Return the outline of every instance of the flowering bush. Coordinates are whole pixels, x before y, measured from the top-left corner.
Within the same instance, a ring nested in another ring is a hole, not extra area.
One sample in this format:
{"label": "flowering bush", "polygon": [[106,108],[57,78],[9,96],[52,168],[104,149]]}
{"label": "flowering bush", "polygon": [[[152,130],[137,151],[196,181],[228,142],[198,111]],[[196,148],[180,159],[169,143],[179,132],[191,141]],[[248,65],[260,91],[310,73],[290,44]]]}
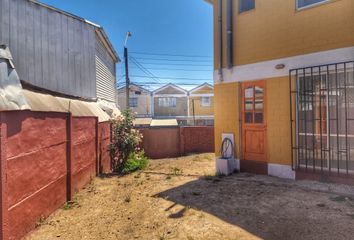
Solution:
{"label": "flowering bush", "polygon": [[126,110],[122,112],[122,116],[120,116],[112,121],[112,142],[110,145],[110,152],[112,160],[113,170],[116,172],[122,173],[127,163],[129,157],[132,153],[136,153],[140,151],[139,146],[142,139],[142,136],[139,131],[133,128],[134,115],[130,110]]}

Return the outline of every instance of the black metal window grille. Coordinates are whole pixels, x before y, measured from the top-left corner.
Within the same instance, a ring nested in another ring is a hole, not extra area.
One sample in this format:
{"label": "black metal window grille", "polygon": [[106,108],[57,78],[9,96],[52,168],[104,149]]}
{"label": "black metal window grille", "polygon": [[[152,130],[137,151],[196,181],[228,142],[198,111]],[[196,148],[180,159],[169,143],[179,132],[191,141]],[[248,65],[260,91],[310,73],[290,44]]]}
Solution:
{"label": "black metal window grille", "polygon": [[300,170],[324,173],[335,173],[339,175],[354,174],[354,71],[354,61],[296,69],[290,71],[289,82],[290,80],[291,110],[291,131],[292,153],[293,167]]}

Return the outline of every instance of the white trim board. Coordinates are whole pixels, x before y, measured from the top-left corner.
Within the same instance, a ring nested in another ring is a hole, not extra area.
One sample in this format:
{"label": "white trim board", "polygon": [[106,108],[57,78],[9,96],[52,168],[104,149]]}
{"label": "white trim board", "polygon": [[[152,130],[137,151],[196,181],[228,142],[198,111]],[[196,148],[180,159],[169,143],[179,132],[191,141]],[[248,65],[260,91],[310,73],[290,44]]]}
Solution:
{"label": "white trim board", "polygon": [[[354,59],[354,47],[350,47],[346,48],[342,48],[333,50],[325,51],[285,58],[267,61],[259,62],[258,63],[235,66],[233,68],[229,69],[224,68],[222,71],[223,73],[223,81],[221,82],[218,70],[214,70],[214,80],[215,84],[235,82],[239,82],[255,80],[260,80],[270,78],[280,77],[289,75],[289,70],[293,69],[336,63],[340,62],[353,61]],[[286,66],[282,69],[278,69],[274,68],[279,64],[283,64]]]}
{"label": "white trim board", "polygon": [[204,87],[209,87],[212,91],[214,88],[211,84],[207,83],[204,83],[190,90],[189,93],[192,94],[192,93],[201,89]]}
{"label": "white trim board", "polygon": [[154,97],[152,98],[179,98],[183,97],[184,98],[189,97],[185,94],[157,94],[152,96]]}
{"label": "white trim board", "polygon": [[206,94],[208,93],[204,94],[191,94],[188,96],[193,97],[214,97],[214,95],[215,94],[211,93]]}
{"label": "white trim board", "polygon": [[169,87],[171,87],[181,92],[180,94],[183,94],[188,95],[188,91],[174,84],[171,83],[167,84],[166,85],[161,87],[157,89],[152,92],[154,96],[155,95],[159,94],[158,92],[162,91],[168,88]]}

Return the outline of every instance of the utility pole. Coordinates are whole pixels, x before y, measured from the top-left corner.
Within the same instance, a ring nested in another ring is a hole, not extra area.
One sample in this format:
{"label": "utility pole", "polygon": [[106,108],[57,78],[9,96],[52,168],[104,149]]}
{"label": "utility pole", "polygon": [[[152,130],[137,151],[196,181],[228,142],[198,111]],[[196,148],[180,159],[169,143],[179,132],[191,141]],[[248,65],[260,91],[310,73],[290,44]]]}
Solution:
{"label": "utility pole", "polygon": [[193,117],[193,121],[194,127],[196,125],[195,112],[195,103],[194,105],[195,101],[196,100],[192,99],[192,107]]}
{"label": "utility pole", "polygon": [[131,32],[127,32],[127,33],[124,45],[124,51],[125,65],[125,69],[126,87],[126,109],[128,110],[130,107],[129,103],[130,95],[130,84],[129,73],[128,56],[128,51],[127,44],[128,38],[132,36]]}
{"label": "utility pole", "polygon": [[129,109],[130,105],[129,106],[130,92],[130,86],[129,88],[130,82],[129,76],[128,59],[128,50],[125,46],[124,48],[124,52],[125,64],[125,70],[126,86],[126,109]]}

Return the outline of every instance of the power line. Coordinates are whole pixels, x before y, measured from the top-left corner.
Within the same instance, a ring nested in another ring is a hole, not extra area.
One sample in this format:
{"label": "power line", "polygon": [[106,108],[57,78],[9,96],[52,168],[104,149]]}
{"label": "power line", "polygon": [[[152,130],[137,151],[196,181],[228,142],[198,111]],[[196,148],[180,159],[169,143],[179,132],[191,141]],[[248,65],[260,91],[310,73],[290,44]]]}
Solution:
{"label": "power line", "polygon": [[150,63],[144,62],[145,65],[153,65],[164,66],[162,65],[171,66],[192,66],[207,67],[211,67],[214,65],[210,64],[212,65],[198,64],[179,64],[175,63],[177,64],[161,63]]}
{"label": "power line", "polygon": [[193,60],[185,59],[187,60],[181,59],[175,59],[159,58],[147,58],[135,57],[135,59],[144,60],[162,61],[173,62],[197,62],[195,63],[202,62],[212,62],[212,60]]}
{"label": "power line", "polygon": [[[162,79],[184,80],[201,81],[212,81],[212,79],[195,78],[191,78],[177,77],[162,77],[160,76],[157,78]],[[153,78],[149,76],[138,75],[131,75],[131,77],[142,78]]]}
{"label": "power line", "polygon": [[135,65],[146,74],[150,75],[150,76],[158,82],[160,82],[159,78],[157,77],[152,73],[148,70],[142,65],[133,57],[130,58]]}
{"label": "power line", "polygon": [[[141,86],[157,85],[165,85],[168,83],[162,84],[154,82],[131,82],[134,84]],[[182,85],[197,86],[201,84],[195,83],[197,84],[189,83],[177,83],[179,84],[175,84],[180,86]]]}
{"label": "power line", "polygon": [[213,58],[213,56],[201,55],[194,55],[180,54],[176,54],[160,53],[156,53],[140,52],[131,52],[131,53],[139,55],[145,55],[160,56],[164,56],[181,57],[198,58]]}
{"label": "power line", "polygon": [[[169,71],[179,71],[194,72],[213,72],[213,70],[193,69],[183,69],[167,68],[163,69],[159,68],[145,68],[149,70],[166,71],[164,70]],[[132,67],[130,68],[134,68],[136,67]]]}

